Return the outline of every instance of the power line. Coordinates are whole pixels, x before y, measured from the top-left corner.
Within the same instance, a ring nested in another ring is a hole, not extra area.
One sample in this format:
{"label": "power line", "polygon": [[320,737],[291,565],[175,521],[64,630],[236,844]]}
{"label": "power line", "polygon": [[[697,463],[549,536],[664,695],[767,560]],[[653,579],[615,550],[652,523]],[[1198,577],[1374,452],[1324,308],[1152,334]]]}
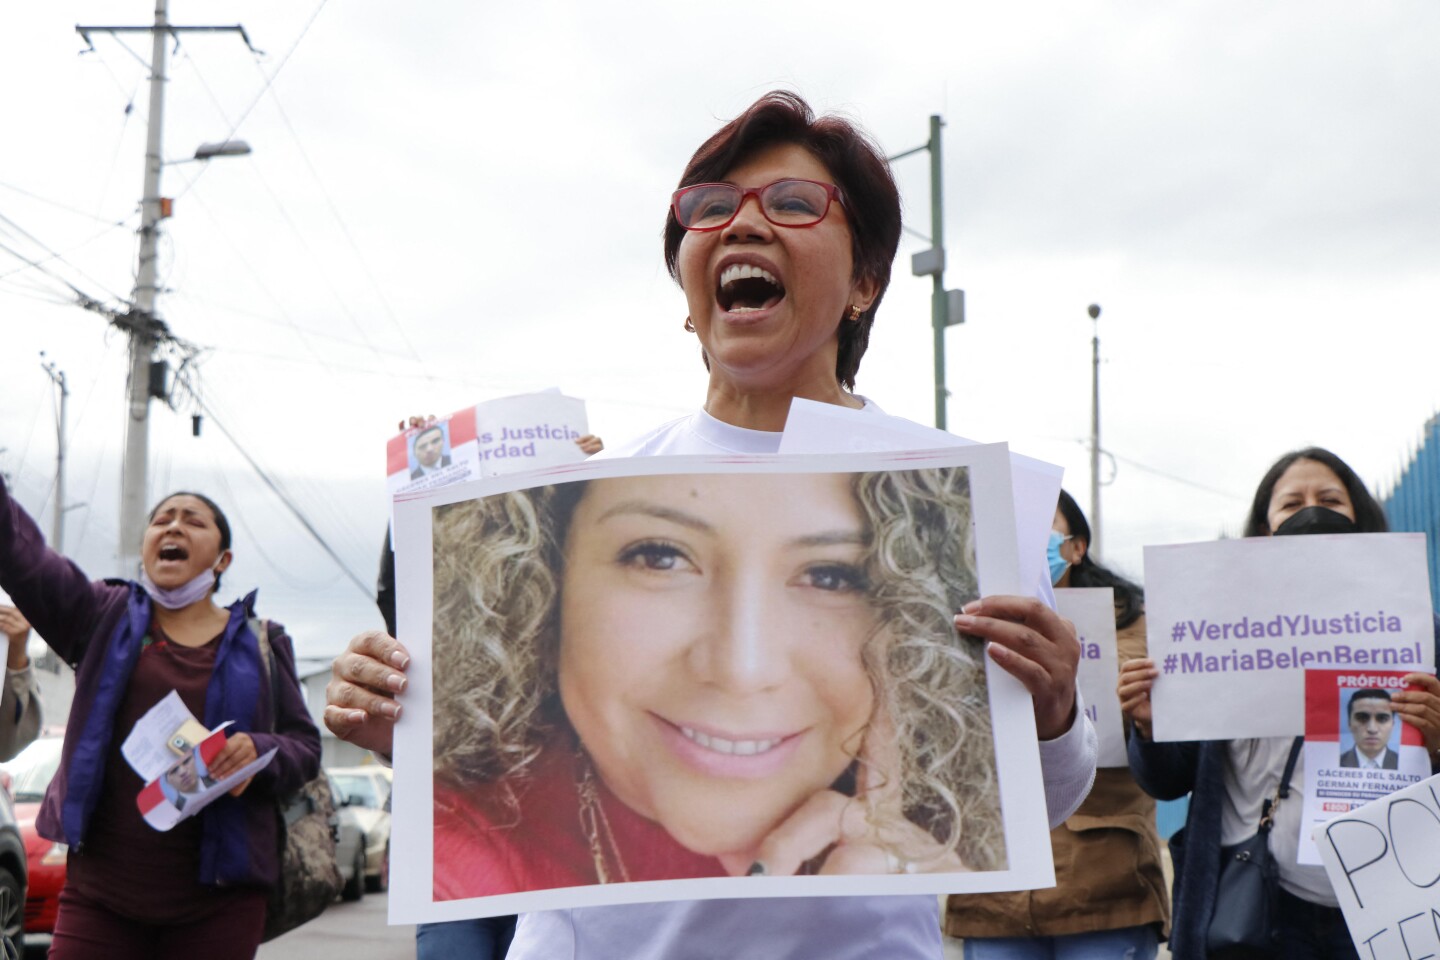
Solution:
{"label": "power line", "polygon": [[240,246],[235,242],[218,217],[211,211],[201,195],[197,194],[194,198],[221,237],[229,247],[236,260],[243,266],[256,286],[271,302],[289,327],[295,332],[311,355],[315,363],[333,375],[327,362],[308,339],[305,332],[288,314],[282,301],[271,291],[262,278],[260,273],[249,260]]}
{"label": "power line", "polygon": [[46,197],[10,183],[0,182],[0,187],[15,192],[53,207],[99,222],[108,224],[113,227],[125,225],[134,215],[130,215],[117,221],[90,213],[86,211]]}
{"label": "power line", "polygon": [[[22,227],[12,219],[0,212],[0,221],[8,225],[17,232],[50,255],[51,259],[55,259],[76,271],[79,275],[102,289],[116,299],[123,299],[103,283],[90,276],[77,266],[69,262],[59,253]],[[84,297],[85,295],[62,279],[78,294]],[[26,260],[38,268],[38,263]],[[17,256],[14,251],[8,251]]]}
{"label": "power line", "polygon": [[[1116,460],[1127,464],[1140,470],[1198,490],[1243,503],[1248,499],[1234,493],[1205,485],[1146,464],[1114,453],[1110,451],[1104,451]],[[1087,445],[1087,441],[1076,441]]]}
{"label": "power line", "polygon": [[200,397],[195,396],[196,406],[210,418],[265,484],[270,489],[337,566],[371,603],[375,601],[374,590],[355,574],[281,487],[270,476],[238,441]]}
{"label": "power line", "polygon": [[[372,352],[377,352],[371,344],[300,326],[292,320],[278,318],[246,309],[220,303],[184,290],[171,291],[172,299],[188,300],[199,306],[222,311],[276,326],[288,327],[298,334],[308,337],[314,337],[342,345]],[[272,356],[267,354],[246,354],[258,356]],[[378,354],[388,359],[390,355]],[[215,349],[228,349],[220,346]]]}
{"label": "power line", "polygon": [[115,312],[77,287],[66,279],[53,272],[42,263],[33,260],[4,244],[0,242],[0,250],[18,259],[62,284],[74,295],[75,301],[84,307],[107,316],[113,316]]}
{"label": "power line", "polygon": [[[273,73],[268,75],[260,91],[232,125],[228,134],[223,139],[227,141],[233,139],[239,128],[258,104],[295,52],[326,5],[329,0],[320,0],[315,10],[302,28],[300,33]],[[191,190],[208,168],[207,164],[176,198],[182,197]]]}
{"label": "power line", "polygon": [[[45,263],[53,260],[57,260],[75,269],[79,270],[66,259],[70,254],[117,230],[128,226],[125,220],[111,225],[61,252],[52,253],[36,263]],[[29,264],[15,268],[0,274],[0,280],[32,268]]]}
{"label": "power line", "polygon": [[269,89],[271,98],[284,125],[289,132],[300,154],[331,214],[343,234],[383,310],[413,359],[418,362],[423,362],[400,322],[356,240],[325,185],[282,105],[277,92],[273,87]]}

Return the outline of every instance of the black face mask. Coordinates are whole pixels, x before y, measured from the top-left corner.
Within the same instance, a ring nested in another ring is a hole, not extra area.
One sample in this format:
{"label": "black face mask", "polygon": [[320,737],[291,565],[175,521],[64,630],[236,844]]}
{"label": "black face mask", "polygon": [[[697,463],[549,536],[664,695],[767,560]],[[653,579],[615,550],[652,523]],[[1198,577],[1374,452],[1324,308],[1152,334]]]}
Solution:
{"label": "black face mask", "polygon": [[1272,532],[1274,536],[1294,535],[1352,533],[1356,532],[1356,525],[1354,521],[1342,514],[1322,506],[1310,506],[1297,511]]}

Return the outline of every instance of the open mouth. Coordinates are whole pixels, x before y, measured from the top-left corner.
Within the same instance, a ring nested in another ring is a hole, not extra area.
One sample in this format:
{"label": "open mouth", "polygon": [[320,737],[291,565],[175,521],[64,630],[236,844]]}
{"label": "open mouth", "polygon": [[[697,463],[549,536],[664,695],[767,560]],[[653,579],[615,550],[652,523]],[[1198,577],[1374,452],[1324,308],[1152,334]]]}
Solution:
{"label": "open mouth", "polygon": [[755,312],[775,306],[785,297],[784,285],[768,270],[752,264],[732,264],[721,271],[716,296],[717,301],[724,311],[734,314]]}
{"label": "open mouth", "polygon": [[188,551],[181,545],[177,543],[166,543],[160,549],[158,555],[158,559],[162,561],[182,561],[188,559]]}
{"label": "open mouth", "polygon": [[683,726],[677,727],[687,739],[711,751],[723,754],[749,756],[767,753],[781,744],[785,739],[780,737],[752,740],[733,740],[711,735]]}

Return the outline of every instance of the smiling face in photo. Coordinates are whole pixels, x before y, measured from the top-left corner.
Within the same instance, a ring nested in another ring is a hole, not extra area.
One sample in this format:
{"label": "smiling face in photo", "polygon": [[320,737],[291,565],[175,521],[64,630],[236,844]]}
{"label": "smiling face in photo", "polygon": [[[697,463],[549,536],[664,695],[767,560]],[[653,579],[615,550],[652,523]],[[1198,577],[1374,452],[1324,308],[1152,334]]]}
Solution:
{"label": "smiling face in photo", "polygon": [[633,810],[656,821],[689,850],[739,862],[798,805],[839,778],[859,751],[875,698],[861,651],[877,629],[862,570],[868,533],[846,475],[692,475],[614,479],[592,482],[576,509],[565,547],[558,682],[565,711],[606,785]]}

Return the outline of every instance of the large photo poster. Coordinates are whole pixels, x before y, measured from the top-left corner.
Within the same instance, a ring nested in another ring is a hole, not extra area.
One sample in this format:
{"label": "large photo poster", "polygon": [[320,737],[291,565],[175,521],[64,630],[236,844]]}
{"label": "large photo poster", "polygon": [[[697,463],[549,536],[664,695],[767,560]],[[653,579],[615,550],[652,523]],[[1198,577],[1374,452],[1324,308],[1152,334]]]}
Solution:
{"label": "large photo poster", "polygon": [[1043,886],[1053,882],[1032,705],[1021,684],[991,665],[980,641],[956,634],[953,614],[981,594],[1020,592],[1007,450],[998,444],[936,454],[615,460],[462,485],[396,504],[401,627],[415,656],[404,721],[397,726],[391,920],[413,922],[597,904],[719,897],[961,892]]}

